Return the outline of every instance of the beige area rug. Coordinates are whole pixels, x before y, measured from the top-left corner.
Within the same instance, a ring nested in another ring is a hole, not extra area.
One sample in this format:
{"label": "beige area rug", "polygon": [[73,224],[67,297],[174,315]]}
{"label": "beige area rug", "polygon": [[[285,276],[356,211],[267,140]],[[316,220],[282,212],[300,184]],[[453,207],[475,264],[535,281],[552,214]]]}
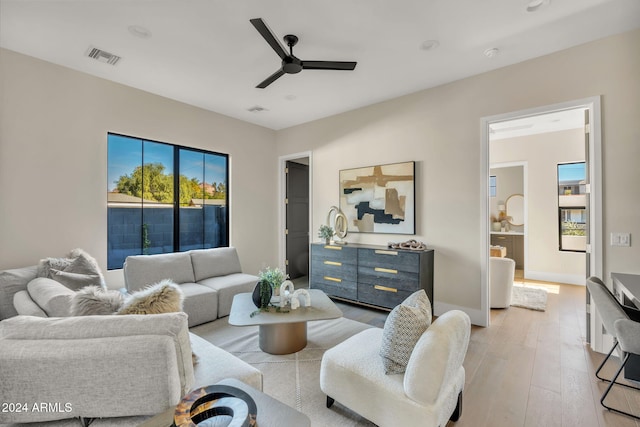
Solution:
{"label": "beige area rug", "polygon": [[512,295],[511,306],[520,307],[538,311],[546,311],[547,295],[547,290],[541,287],[521,285],[514,284],[512,290]]}
{"label": "beige area rug", "polygon": [[271,355],[260,351],[258,343],[258,326],[238,327],[228,325],[228,317],[190,329],[192,332],[235,355],[263,372],[263,392],[304,413],[311,419],[312,427],[328,427],[375,426],[373,424],[336,402],[330,409],[326,409],[326,396],[321,390],[319,384],[321,358],[324,351],[343,341],[349,337],[371,326],[345,318],[308,322],[308,346],[298,353],[287,355]]}

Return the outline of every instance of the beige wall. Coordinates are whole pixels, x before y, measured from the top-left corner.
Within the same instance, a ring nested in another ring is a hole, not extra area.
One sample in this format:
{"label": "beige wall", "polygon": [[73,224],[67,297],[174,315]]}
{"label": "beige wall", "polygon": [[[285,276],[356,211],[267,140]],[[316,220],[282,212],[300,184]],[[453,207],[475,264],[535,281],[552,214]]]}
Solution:
{"label": "beige wall", "polygon": [[[461,307],[476,319],[481,318],[481,202],[480,121],[482,117],[602,95],[602,132],[604,196],[604,234],[614,231],[627,231],[640,237],[640,222],[636,219],[640,206],[640,198],[632,183],[640,182],[640,169],[637,165],[640,155],[640,128],[636,125],[640,112],[640,31],[633,31],[455,82],[278,132],[278,154],[284,155],[305,150],[313,150],[313,231],[324,222],[328,208],[338,202],[338,173],[340,169],[383,163],[412,160],[417,162],[417,238],[435,249],[435,304],[437,313],[452,307]],[[607,280],[610,271],[640,272],[640,244],[628,248],[604,247],[604,267]],[[348,235],[347,241],[383,244],[404,239],[406,235]]]}
{"label": "beige wall", "polygon": [[[0,54],[0,269],[30,264],[42,257],[60,255],[75,247],[83,247],[106,265],[106,135],[109,131],[230,153],[232,168],[232,244],[238,247],[245,270],[252,272],[276,261],[277,164],[276,157],[311,150],[313,186],[312,239],[330,206],[338,202],[338,173],[340,169],[415,159],[417,163],[417,237],[436,249],[435,276],[436,313],[452,307],[464,308],[475,319],[481,318],[480,307],[481,243],[480,118],[592,96],[602,95],[602,135],[604,243],[611,231],[632,232],[632,248],[604,247],[604,275],[607,280],[611,271],[640,272],[640,246],[634,243],[640,235],[640,199],[634,185],[640,181],[640,129],[636,124],[640,113],[640,34],[638,30],[321,120],[275,132],[4,50]],[[384,244],[409,237],[395,235],[350,235],[347,240]]]}
{"label": "beige wall", "polygon": [[490,158],[492,163],[527,161],[527,203],[528,211],[526,277],[535,280],[545,280],[565,283],[584,284],[585,254],[581,253],[562,251],[558,250],[558,223],[557,164],[562,163],[584,161],[584,133],[581,128],[492,141],[490,148]]}
{"label": "beige wall", "polygon": [[[276,240],[277,210],[275,199],[277,180],[276,140],[274,131],[74,71],[6,50],[0,50],[0,201],[0,269],[35,264],[40,258],[65,255],[72,248],[81,247],[96,257],[100,265],[106,270],[107,243],[106,228],[107,151],[106,136],[108,131],[230,154],[231,218],[231,244],[237,247],[245,271],[255,273],[266,264],[276,265],[277,257],[272,242]],[[121,271],[106,276],[110,287],[121,285]]]}

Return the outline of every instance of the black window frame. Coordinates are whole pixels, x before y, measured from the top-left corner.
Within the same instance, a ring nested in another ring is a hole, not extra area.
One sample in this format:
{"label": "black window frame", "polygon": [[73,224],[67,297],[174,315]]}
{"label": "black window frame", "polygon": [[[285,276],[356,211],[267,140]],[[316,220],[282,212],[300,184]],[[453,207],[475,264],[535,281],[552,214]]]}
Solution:
{"label": "black window frame", "polygon": [[[173,250],[160,252],[163,253],[170,253],[186,251],[191,249],[181,249],[180,228],[181,225],[180,220],[182,206],[180,202],[180,151],[186,151],[217,156],[224,158],[225,167],[224,182],[225,188],[224,207],[225,205],[224,234],[223,244],[214,247],[229,247],[230,221],[230,205],[229,158],[229,154],[160,141],[112,132],[107,132],[107,148],[111,134],[116,137],[127,138],[141,143],[143,147],[145,142],[164,145],[172,148],[173,152],[173,171],[172,169],[174,191],[172,204],[173,206],[173,219],[172,223],[173,241]],[[141,220],[140,235],[141,241],[139,254],[145,254],[144,241],[147,232],[144,224]],[[109,263],[110,250],[108,246],[107,253],[108,263],[108,270],[114,270],[121,269],[122,265],[115,267]],[[142,197],[141,202],[141,215],[144,215],[144,200]],[[204,241],[205,230],[204,219],[203,222],[202,236]],[[144,153],[141,160],[141,165],[144,169]],[[109,242],[109,223],[106,231],[108,234],[107,239]],[[109,154],[107,154],[107,170],[109,161]],[[109,203],[107,203],[107,209],[109,209]]]}

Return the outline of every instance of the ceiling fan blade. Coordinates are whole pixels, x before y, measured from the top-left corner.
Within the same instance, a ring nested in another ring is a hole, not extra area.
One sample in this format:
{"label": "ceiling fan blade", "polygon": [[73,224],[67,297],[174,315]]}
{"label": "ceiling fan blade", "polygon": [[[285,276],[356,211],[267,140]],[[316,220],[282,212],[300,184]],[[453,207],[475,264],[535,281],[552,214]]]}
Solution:
{"label": "ceiling fan blade", "polygon": [[302,61],[302,68],[305,69],[328,70],[354,70],[356,66],[357,62],[337,61]]}
{"label": "ceiling fan blade", "polygon": [[268,86],[280,77],[286,73],[281,69],[280,69],[274,73],[258,85],[257,84],[256,88],[265,88]]}
{"label": "ceiling fan blade", "polygon": [[265,22],[260,18],[256,18],[254,19],[250,19],[250,21],[262,36],[278,55],[283,60],[287,55],[286,51],[282,45],[273,34],[271,30],[267,26]]}

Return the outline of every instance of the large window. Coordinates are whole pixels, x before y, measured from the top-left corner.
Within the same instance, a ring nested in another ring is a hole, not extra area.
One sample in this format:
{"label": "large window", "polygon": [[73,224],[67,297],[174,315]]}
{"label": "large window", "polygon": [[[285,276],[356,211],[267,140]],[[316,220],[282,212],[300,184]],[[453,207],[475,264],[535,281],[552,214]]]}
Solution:
{"label": "large window", "polygon": [[108,269],[119,269],[128,255],[153,254],[228,246],[228,155],[204,151],[163,143],[108,133]]}
{"label": "large window", "polygon": [[586,226],[587,218],[586,207],[585,162],[558,164],[559,230],[559,249],[562,251],[571,251],[586,252]]}

